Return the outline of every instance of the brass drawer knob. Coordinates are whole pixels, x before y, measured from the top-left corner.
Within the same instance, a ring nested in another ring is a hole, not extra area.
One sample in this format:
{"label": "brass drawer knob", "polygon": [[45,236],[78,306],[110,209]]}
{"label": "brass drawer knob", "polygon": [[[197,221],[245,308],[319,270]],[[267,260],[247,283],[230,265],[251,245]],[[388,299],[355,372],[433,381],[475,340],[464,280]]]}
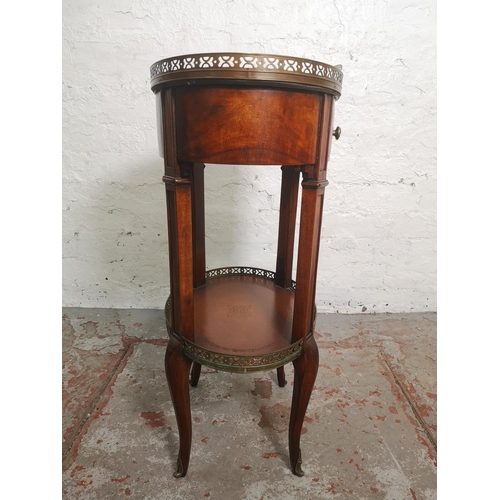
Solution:
{"label": "brass drawer knob", "polygon": [[336,138],[337,141],[340,137],[341,133],[341,128],[339,127],[338,127],[333,131],[332,135]]}

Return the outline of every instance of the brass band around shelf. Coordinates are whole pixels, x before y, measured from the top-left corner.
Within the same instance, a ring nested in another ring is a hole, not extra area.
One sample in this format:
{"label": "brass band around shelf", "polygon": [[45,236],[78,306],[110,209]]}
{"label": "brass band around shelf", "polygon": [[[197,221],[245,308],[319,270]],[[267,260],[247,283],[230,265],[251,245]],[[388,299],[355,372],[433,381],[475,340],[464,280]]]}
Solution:
{"label": "brass band around shelf", "polygon": [[[241,373],[270,370],[284,365],[294,360],[302,354],[304,338],[280,350],[269,353],[257,355],[239,355],[220,353],[203,348],[184,338],[180,338],[173,330],[170,323],[172,300],[169,296],[165,305],[165,312],[167,332],[170,338],[175,338],[181,342],[183,353],[194,361],[221,371]],[[207,280],[228,276],[254,276],[274,281],[276,272],[250,267],[226,267],[206,271],[205,275]],[[306,340],[313,335],[316,312],[316,307],[313,309],[313,327],[311,332],[307,335]],[[293,280],[290,290],[295,290],[296,284]]]}
{"label": "brass band around shelf", "polygon": [[266,354],[256,356],[223,354],[211,351],[198,346],[184,338],[183,340],[183,351],[187,357],[201,364],[223,371],[244,373],[249,372],[270,370],[291,362],[301,354],[304,340],[302,339],[292,344],[281,350]]}
{"label": "brass band around shelf", "polygon": [[264,54],[240,53],[206,53],[204,54],[192,54],[172,57],[161,60],[153,64],[150,69],[152,91],[156,92],[160,86],[174,85],[179,82],[187,82],[194,83],[198,80],[209,79],[214,80],[248,81],[277,82],[290,84],[315,86],[334,95],[336,100],[341,96],[343,75],[341,66],[334,66],[313,60],[296,57]]}

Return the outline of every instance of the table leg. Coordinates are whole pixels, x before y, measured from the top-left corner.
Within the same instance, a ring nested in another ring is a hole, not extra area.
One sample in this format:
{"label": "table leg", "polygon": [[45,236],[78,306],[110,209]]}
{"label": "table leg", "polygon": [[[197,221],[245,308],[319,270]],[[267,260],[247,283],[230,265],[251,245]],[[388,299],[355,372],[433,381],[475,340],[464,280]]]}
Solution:
{"label": "table leg", "polygon": [[313,315],[316,285],[322,214],[325,187],[329,183],[325,180],[303,180],[302,185],[302,202],[298,253],[296,287],[293,318],[292,337],[293,343],[307,336],[311,330],[313,321]]}
{"label": "table leg", "polygon": [[205,235],[205,218],[204,185],[204,171],[205,165],[202,163],[194,163],[192,171],[192,216],[193,238],[193,285],[195,289],[206,284],[205,276],[206,268]]}
{"label": "table leg", "polygon": [[[307,338],[312,329],[314,304],[316,285],[316,274],[319,250],[321,221],[324,195],[324,189],[328,182],[324,179],[306,179],[302,183],[302,200],[297,273],[297,282],[295,296],[292,332],[292,342]],[[293,473],[299,476],[303,475],[301,467],[300,435],[307,407],[314,384],[318,368],[319,356],[318,349],[314,338],[312,334],[304,343],[303,354],[293,361],[295,370],[294,379],[294,387],[289,430],[289,448],[291,465]]]}
{"label": "table leg", "polygon": [[192,368],[191,371],[190,383],[192,387],[196,387],[198,383],[200,377],[201,369],[201,364],[197,363],[198,362],[193,362]]}
{"label": "table leg", "polygon": [[163,179],[165,183],[167,201],[168,233],[171,295],[172,299],[172,328],[178,337],[193,340],[194,336],[193,257],[192,210],[192,183],[189,179],[164,176]]}
{"label": "table leg", "polygon": [[169,388],[175,412],[178,427],[180,444],[176,471],[173,476],[177,478],[186,476],[189,463],[192,437],[192,428],[189,389],[189,370],[193,361],[183,355],[181,344],[175,339],[170,339],[165,356],[165,369]]}
{"label": "table leg", "polygon": [[298,476],[304,476],[301,467],[302,460],[300,446],[300,437],[305,415],[316,377],[318,369],[319,358],[318,349],[314,337],[310,337],[303,347],[303,354],[293,361],[294,367],[294,385],[289,430],[289,450],[292,472]]}
{"label": "table leg", "polygon": [[284,387],[286,384],[287,383],[285,375],[284,366],[282,366],[277,368],[277,375],[278,383],[279,387]]}
{"label": "table leg", "polygon": [[276,285],[283,288],[291,288],[294,242],[296,218],[300,172],[300,167],[281,166],[282,176],[280,207],[280,214],[278,236],[276,271],[276,276],[275,281]]}

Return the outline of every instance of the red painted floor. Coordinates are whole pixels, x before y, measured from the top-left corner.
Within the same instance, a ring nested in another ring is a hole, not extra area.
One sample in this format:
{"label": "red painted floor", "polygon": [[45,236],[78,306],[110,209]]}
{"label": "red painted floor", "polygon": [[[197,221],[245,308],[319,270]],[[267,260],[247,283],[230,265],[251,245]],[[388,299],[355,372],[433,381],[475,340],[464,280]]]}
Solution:
{"label": "red painted floor", "polygon": [[436,499],[436,315],[431,313],[387,315],[318,315],[316,337],[320,351],[320,368],[304,425],[301,445],[305,477],[292,476],[288,462],[287,433],[291,399],[292,364],[285,369],[289,383],[283,388],[278,388],[275,371],[240,375],[203,369],[198,387],[191,389],[193,440],[190,468],[186,478],[173,479],[178,445],[177,428],[163,369],[163,360],[167,338],[162,311],[65,309],[63,315],[63,494],[66,499],[148,498],[297,499],[343,498],[362,499]]}

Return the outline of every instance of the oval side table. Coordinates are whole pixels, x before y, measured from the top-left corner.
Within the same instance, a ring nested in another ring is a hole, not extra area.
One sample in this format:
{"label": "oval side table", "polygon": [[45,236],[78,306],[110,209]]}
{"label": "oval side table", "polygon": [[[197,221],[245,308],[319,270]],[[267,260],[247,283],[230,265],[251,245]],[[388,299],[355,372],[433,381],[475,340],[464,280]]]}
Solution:
{"label": "oval side table", "polygon": [[[156,62],[151,68],[151,87],[156,96],[160,153],[164,160],[164,181],[166,187],[170,276],[170,294],[165,307],[169,339],[165,360],[165,368],[180,435],[180,447],[175,477],[185,477],[188,468],[192,437],[189,385],[197,386],[202,364],[220,370],[240,373],[276,369],[280,387],[286,384],[283,366],[292,361],[294,365],[294,384],[289,429],[289,450],[292,473],[302,477],[300,442],[301,429],[318,369],[318,350],[313,334],[316,310],[314,303],[322,212],[330,139],[340,137],[340,127],[332,132],[334,103],[340,97],[343,75],[340,67],[295,57],[258,54],[212,53],[176,56]],[[246,267],[230,267],[206,270],[204,203],[204,163],[281,166],[282,178],[276,267],[275,271]],[[292,280],[293,251],[300,175],[302,175],[301,207],[296,280]]]}

